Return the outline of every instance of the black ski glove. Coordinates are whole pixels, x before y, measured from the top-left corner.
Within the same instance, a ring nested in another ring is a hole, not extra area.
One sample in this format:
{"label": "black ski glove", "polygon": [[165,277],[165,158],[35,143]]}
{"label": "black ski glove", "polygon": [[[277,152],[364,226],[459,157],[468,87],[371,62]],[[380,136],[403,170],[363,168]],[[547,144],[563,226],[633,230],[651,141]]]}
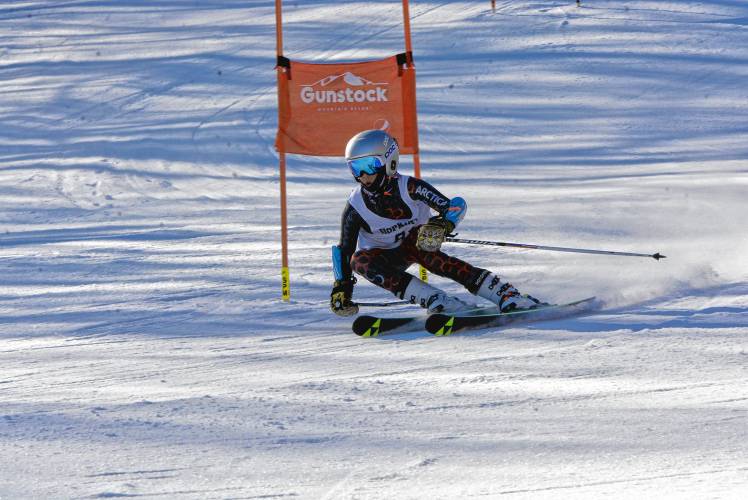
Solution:
{"label": "black ski glove", "polygon": [[452,232],[454,228],[454,224],[440,216],[435,216],[430,218],[428,222],[420,227],[418,231],[418,236],[416,245],[420,250],[428,252],[435,252],[439,250],[446,236]]}
{"label": "black ski glove", "polygon": [[356,280],[352,277],[346,280],[336,280],[330,296],[330,307],[333,312],[340,316],[350,316],[358,313],[359,310],[358,305],[351,301],[353,289]]}

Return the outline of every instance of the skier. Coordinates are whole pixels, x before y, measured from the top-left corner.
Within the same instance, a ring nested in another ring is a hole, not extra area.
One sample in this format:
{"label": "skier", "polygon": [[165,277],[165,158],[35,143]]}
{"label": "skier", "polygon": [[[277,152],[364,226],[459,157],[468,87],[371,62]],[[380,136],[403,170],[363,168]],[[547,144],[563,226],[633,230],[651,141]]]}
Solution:
{"label": "skier", "polygon": [[[353,271],[378,286],[390,291],[398,297],[419,304],[430,312],[456,312],[474,307],[434,287],[405,271],[411,265],[417,262],[431,272],[458,282],[471,293],[495,303],[502,312],[536,307],[540,302],[532,297],[520,294],[516,288],[491,271],[477,267],[442,252],[440,247],[446,235],[450,234],[465,216],[467,207],[465,200],[460,197],[449,199],[424,180],[398,174],[399,148],[396,139],[382,130],[367,130],[353,136],[346,145],[345,155],[348,166],[359,186],[351,193],[342,215],[340,243],[333,247],[333,263],[335,278],[330,303],[333,312],[344,317],[358,313],[358,306],[351,300],[355,279],[352,275]],[[431,210],[439,214],[431,217]]]}

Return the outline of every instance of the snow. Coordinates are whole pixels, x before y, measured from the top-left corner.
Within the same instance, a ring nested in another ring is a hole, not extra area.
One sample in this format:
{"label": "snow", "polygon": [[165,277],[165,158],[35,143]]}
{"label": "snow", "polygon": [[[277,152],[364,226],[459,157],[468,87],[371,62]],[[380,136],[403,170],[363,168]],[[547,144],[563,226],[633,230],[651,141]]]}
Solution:
{"label": "snow", "polygon": [[[748,489],[748,233],[746,229],[748,164],[748,5],[738,0],[684,1],[499,1],[494,14],[488,2],[412,2],[423,176],[449,196],[464,196],[470,207],[459,237],[668,255],[665,261],[452,245],[449,252],[500,273],[526,292],[553,302],[596,294],[606,305],[588,316],[436,338],[420,331],[367,340],[349,333],[349,321],[329,313],[330,246],[337,241],[340,211],[353,184],[340,158],[289,157],[289,231],[292,302],[281,303],[277,156],[272,147],[276,128],[274,4],[266,1],[174,2],[7,0],[0,7],[0,361],[0,498],[100,498],[123,497],[210,498],[744,498]],[[284,2],[286,56],[319,62],[384,57],[403,50],[399,2]],[[368,283],[358,283],[355,299],[381,301],[393,298]],[[433,284],[465,296],[459,286],[432,275]]]}

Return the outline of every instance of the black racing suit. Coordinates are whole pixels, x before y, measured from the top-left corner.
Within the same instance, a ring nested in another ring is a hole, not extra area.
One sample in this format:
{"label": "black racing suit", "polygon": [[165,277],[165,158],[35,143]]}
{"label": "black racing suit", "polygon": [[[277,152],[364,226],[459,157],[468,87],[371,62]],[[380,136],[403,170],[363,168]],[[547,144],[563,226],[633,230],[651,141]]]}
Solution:
{"label": "black racing suit", "polygon": [[[341,272],[345,280],[350,279],[353,271],[375,284],[390,291],[401,299],[407,286],[414,277],[404,271],[411,265],[417,262],[431,272],[451,279],[463,285],[472,293],[476,292],[487,271],[448,255],[441,251],[427,252],[421,250],[416,247],[418,227],[413,227],[398,247],[390,249],[376,248],[356,251],[360,228],[372,232],[365,220],[349,202],[343,212],[341,222],[341,233],[339,245],[341,256]],[[401,197],[397,177],[387,178],[383,188],[375,193],[361,189],[362,198],[367,208],[379,216],[395,220],[412,218],[411,210]],[[412,177],[407,182],[407,195],[418,202],[426,204],[440,215],[445,216],[450,207],[450,199],[444,196],[426,181]]]}

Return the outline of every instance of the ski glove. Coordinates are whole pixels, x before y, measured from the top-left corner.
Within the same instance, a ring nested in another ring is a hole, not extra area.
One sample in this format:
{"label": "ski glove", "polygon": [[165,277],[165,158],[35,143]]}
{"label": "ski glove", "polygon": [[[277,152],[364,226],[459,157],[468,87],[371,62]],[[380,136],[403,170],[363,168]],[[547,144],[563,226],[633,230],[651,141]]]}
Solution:
{"label": "ski glove", "polygon": [[416,245],[420,250],[428,252],[435,252],[439,250],[445,238],[454,228],[454,224],[440,216],[434,216],[429,219],[429,221],[418,229],[418,236]]}
{"label": "ski glove", "polygon": [[351,299],[354,285],[356,281],[352,276],[351,278],[342,280],[336,280],[330,296],[330,307],[333,312],[340,316],[350,316],[358,313],[358,305],[352,302]]}

